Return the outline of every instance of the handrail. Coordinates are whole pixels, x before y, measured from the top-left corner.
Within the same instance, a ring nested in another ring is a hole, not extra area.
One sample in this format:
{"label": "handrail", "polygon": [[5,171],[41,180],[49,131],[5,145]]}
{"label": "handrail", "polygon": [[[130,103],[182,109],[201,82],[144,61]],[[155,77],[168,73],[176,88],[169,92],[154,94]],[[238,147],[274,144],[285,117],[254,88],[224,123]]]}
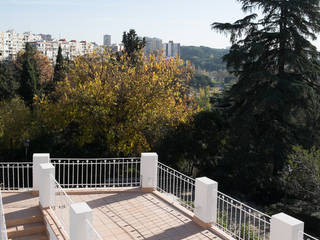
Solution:
{"label": "handrail", "polygon": [[32,188],[33,163],[31,162],[0,162],[0,181],[3,185],[3,189],[6,190],[18,190],[23,189],[28,190]]}
{"label": "handrail", "polygon": [[69,230],[70,222],[69,224],[70,218],[70,210],[71,204],[73,204],[74,203],[61,186],[56,180],[54,176],[50,175],[51,180],[52,180],[55,185],[55,206],[50,206],[50,208],[53,214],[59,223],[61,227],[64,234],[68,237],[70,236]]}
{"label": "handrail", "polygon": [[304,232],[300,231],[299,233],[301,237],[302,234],[302,238],[300,239],[307,240],[319,240],[319,239],[308,234]]}
{"label": "handrail", "polygon": [[218,191],[217,194],[217,220],[216,225],[222,230],[234,238],[238,240],[266,240],[270,239],[270,222],[271,218],[270,216],[247,205],[223,193]]}
{"label": "handrail", "polygon": [[162,193],[166,193],[167,195],[171,196],[174,202],[177,202],[181,205],[191,211],[194,211],[195,189],[195,179],[192,178],[166,165],[162,163],[158,162],[158,175],[157,190]]}
{"label": "handrail", "polygon": [[90,240],[103,240],[103,239],[99,233],[98,233],[94,227],[90,222],[91,221],[86,220],[87,223],[90,230]]}
{"label": "handrail", "polygon": [[140,159],[140,157],[120,157],[116,158],[49,158],[52,160],[75,160],[73,161],[78,160],[115,160],[130,159]]}
{"label": "handrail", "polygon": [[1,187],[0,190],[0,240],[8,240],[6,225],[6,221],[5,220],[3,204],[2,200]]}
{"label": "handrail", "polygon": [[68,158],[52,158],[51,162],[55,167],[56,178],[63,188],[100,188],[139,187],[141,186],[140,175],[140,166],[141,162],[139,157],[135,157],[131,158],[99,158],[90,159]]}

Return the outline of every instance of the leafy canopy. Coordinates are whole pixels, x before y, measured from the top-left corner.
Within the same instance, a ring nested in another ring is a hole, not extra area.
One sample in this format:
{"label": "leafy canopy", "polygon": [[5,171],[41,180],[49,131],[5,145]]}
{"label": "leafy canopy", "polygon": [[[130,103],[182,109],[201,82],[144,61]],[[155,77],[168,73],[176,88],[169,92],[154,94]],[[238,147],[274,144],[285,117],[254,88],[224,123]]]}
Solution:
{"label": "leafy canopy", "polygon": [[193,106],[186,85],[190,74],[187,66],[179,59],[166,60],[162,57],[150,56],[146,59],[141,53],[138,60],[143,64],[135,65],[131,64],[129,55],[123,55],[118,59],[106,51],[102,54],[95,53],[88,56],[75,59],[74,66],[70,71],[64,81],[58,83],[55,94],[56,101],[52,102],[49,97],[39,99],[38,104],[44,124],[56,134],[62,134],[72,127],[74,136],[69,136],[70,140],[80,146],[98,141],[105,146],[106,152],[118,155],[128,155],[150,150],[160,136],[164,135],[168,130],[182,122],[187,122],[196,110]]}

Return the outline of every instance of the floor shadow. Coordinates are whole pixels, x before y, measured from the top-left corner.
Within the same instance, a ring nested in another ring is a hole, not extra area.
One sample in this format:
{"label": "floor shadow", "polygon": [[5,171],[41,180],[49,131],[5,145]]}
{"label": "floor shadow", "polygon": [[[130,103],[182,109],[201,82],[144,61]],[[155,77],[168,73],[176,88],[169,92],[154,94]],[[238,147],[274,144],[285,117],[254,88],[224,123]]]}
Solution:
{"label": "floor shadow", "polygon": [[11,193],[7,193],[11,195],[6,195],[6,193],[2,192],[2,198],[4,206],[6,204],[22,201],[32,199],[38,199],[38,196],[33,196],[31,192],[27,192]]}
{"label": "floor shadow", "polygon": [[154,235],[150,237],[144,238],[142,239],[149,240],[179,240],[187,238],[191,239],[192,236],[197,234],[198,236],[194,238],[199,239],[199,235],[201,235],[201,239],[213,239],[218,240],[219,238],[213,234],[213,233],[208,230],[203,229],[195,224],[194,222],[189,222],[177,227],[170,228],[165,230],[161,233]]}
{"label": "floor shadow", "polygon": [[39,206],[33,206],[35,207],[31,207],[17,210],[18,211],[13,211],[5,214],[5,219],[8,220],[23,218],[27,218],[33,216],[40,216],[42,215],[40,210]]}
{"label": "floor shadow", "polygon": [[[114,203],[128,200],[144,195],[143,193],[133,192],[129,193],[123,192],[125,193],[110,193],[110,195],[105,196],[105,194],[102,195],[104,196],[100,198],[87,201],[86,202],[92,209],[101,207],[110,204]],[[72,198],[72,195],[71,196]]]}

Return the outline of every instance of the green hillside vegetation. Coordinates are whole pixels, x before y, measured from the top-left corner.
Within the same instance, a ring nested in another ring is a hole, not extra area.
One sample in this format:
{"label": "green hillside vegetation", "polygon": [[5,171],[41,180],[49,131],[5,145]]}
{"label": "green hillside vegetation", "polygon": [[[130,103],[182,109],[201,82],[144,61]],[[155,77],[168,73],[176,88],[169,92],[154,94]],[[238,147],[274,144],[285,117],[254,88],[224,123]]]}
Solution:
{"label": "green hillside vegetation", "polygon": [[182,46],[181,49],[181,58],[186,61],[190,61],[193,65],[194,64],[196,68],[200,68],[209,72],[221,70],[225,70],[226,69],[226,65],[222,60],[223,56],[227,54],[230,51],[227,49],[218,49],[202,46],[198,47],[194,46]]}

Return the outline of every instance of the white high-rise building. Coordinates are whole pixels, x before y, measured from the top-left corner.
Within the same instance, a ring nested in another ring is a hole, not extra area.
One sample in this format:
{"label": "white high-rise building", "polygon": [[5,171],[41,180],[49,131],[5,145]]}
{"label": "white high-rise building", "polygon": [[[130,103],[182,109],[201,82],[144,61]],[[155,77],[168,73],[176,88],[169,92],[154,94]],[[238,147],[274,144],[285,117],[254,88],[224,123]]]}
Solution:
{"label": "white high-rise building", "polygon": [[107,47],[111,46],[111,35],[104,35],[103,40],[103,45],[105,46],[109,46]]}
{"label": "white high-rise building", "polygon": [[169,41],[168,43],[163,44],[164,54],[167,57],[173,57],[180,56],[180,43],[174,43],[173,41]]}
{"label": "white high-rise building", "polygon": [[145,37],[145,46],[144,51],[145,49],[145,54],[157,53],[161,52],[163,47],[162,40],[158,38],[155,38]]}
{"label": "white high-rise building", "polygon": [[22,34],[21,33],[17,33],[13,30],[8,30],[8,31],[0,33],[0,60],[11,59],[15,58],[17,56],[18,52],[22,50],[27,42],[38,41],[36,40],[41,40],[41,36],[39,35],[33,34],[29,32],[26,32]]}

